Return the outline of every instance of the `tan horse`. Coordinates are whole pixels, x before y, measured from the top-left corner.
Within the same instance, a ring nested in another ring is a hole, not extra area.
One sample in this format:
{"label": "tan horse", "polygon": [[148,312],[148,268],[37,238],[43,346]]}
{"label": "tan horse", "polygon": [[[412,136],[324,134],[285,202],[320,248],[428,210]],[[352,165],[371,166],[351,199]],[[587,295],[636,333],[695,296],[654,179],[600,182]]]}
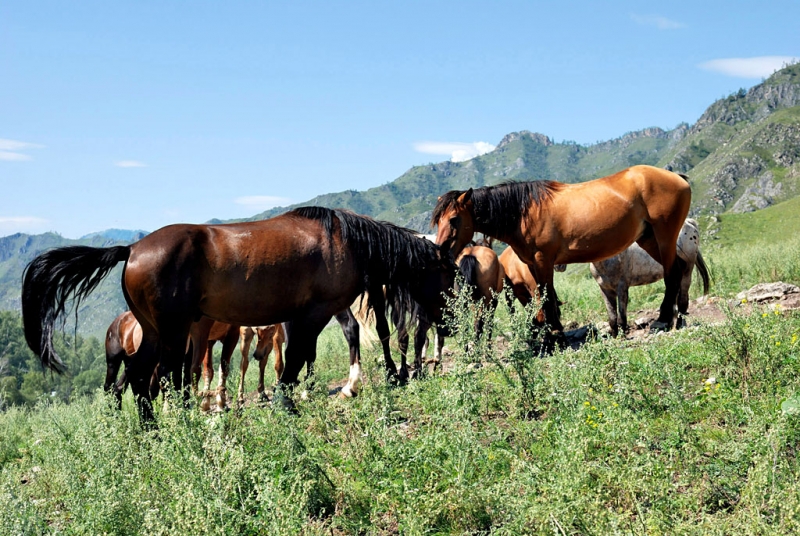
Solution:
{"label": "tan horse", "polygon": [[239,405],[244,404],[244,384],[249,361],[249,350],[253,340],[256,336],[256,347],[252,357],[259,362],[259,380],[257,390],[259,397],[265,397],[265,370],[269,355],[274,348],[275,354],[274,368],[276,375],[276,383],[280,378],[284,368],[282,347],[285,341],[285,333],[281,323],[262,327],[241,327],[240,332],[241,341],[240,345],[241,361],[240,375],[237,400]]}
{"label": "tan horse", "polygon": [[[499,261],[503,266],[505,273],[505,283],[511,290],[514,297],[525,307],[532,302],[535,296],[539,299],[541,299],[538,286],[529,266],[520,260],[517,255],[511,247],[507,247],[499,256]],[[544,312],[541,308],[537,313],[536,320],[539,324],[544,324]],[[555,265],[554,270],[562,273],[565,269],[565,265]],[[508,301],[509,308],[513,308],[513,303]],[[559,299],[558,306],[563,304]]]}
{"label": "tan horse", "polygon": [[563,338],[563,328],[559,317],[553,279],[554,265],[599,261],[614,255],[636,242],[663,267],[666,289],[658,320],[651,325],[651,329],[670,329],[673,321],[673,308],[677,298],[684,261],[676,257],[676,242],[691,203],[691,192],[687,178],[673,172],[650,166],[635,166],[607,177],[577,184],[567,184],[550,181],[509,183],[464,191],[451,191],[440,197],[432,216],[432,225],[438,225],[437,244],[457,255],[472,238],[475,232],[480,232],[507,243],[529,267],[545,299],[543,305],[546,322]]}

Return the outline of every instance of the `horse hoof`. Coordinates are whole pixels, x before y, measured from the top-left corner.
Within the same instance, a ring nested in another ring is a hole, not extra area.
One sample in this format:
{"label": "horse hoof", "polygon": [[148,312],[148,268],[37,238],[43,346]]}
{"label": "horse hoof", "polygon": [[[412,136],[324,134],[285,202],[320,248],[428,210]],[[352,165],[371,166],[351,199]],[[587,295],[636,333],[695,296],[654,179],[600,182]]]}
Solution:
{"label": "horse hoof", "polygon": [[657,321],[653,321],[650,325],[650,332],[652,333],[661,332],[665,332],[669,331],[671,327],[668,323]]}
{"label": "horse hoof", "polygon": [[211,407],[211,403],[209,398],[205,397],[203,397],[200,406],[201,411],[205,412],[209,411]]}
{"label": "horse hoof", "polygon": [[273,395],[272,406],[281,409],[292,415],[297,415],[298,413],[295,405],[292,399],[288,396],[279,391]]}

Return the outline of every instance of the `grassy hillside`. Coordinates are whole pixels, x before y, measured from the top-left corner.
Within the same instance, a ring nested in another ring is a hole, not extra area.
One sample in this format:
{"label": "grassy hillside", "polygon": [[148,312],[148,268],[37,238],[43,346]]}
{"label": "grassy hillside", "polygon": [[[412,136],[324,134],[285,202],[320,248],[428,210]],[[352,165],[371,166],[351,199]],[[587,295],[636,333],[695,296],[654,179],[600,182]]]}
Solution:
{"label": "grassy hillside", "polygon": [[218,415],[158,406],[158,431],[141,431],[130,397],[118,413],[100,393],[69,405],[43,402],[37,409],[13,409],[0,415],[0,532],[11,534],[46,533],[339,534],[586,534],[637,533],[670,534],[791,534],[800,530],[800,458],[795,454],[800,435],[800,362],[797,358],[800,315],[757,310],[750,314],[729,311],[722,326],[702,325],[642,342],[602,340],[542,359],[532,355],[523,315],[499,314],[495,332],[505,336],[507,347],[466,344],[473,339],[468,318],[457,325],[462,330],[448,343],[453,352],[447,372],[398,388],[387,387],[377,351],[365,351],[365,385],[360,397],[348,401],[328,396],[327,385],[347,376],[346,348],[338,328],[326,330],[320,344],[316,381],[296,418],[267,406]]}

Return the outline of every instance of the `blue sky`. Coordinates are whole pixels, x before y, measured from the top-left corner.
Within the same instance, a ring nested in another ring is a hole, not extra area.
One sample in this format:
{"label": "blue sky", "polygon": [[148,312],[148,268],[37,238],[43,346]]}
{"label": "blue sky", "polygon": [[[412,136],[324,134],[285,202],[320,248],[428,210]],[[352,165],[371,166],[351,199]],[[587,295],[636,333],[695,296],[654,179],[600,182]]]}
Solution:
{"label": "blue sky", "polygon": [[772,1],[761,7],[754,2],[372,2],[23,1],[5,0],[0,8],[0,235],[54,230],[70,238],[111,227],[152,230],[170,223],[250,216],[270,206],[304,201],[318,194],[347,189],[362,190],[392,181],[414,165],[469,157],[478,149],[489,150],[507,133],[524,129],[543,133],[558,141],[592,143],[650,126],[672,128],[682,121],[693,123],[714,100],[758,83],[787,58],[800,57],[800,1]]}

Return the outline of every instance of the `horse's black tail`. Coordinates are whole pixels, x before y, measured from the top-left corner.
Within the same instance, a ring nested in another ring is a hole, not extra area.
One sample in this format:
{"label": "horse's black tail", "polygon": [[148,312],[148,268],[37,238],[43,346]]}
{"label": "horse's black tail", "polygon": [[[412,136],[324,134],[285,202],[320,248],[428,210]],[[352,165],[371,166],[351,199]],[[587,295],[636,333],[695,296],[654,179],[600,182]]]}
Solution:
{"label": "horse's black tail", "polygon": [[697,256],[695,265],[702,278],[704,290],[703,291],[703,295],[707,295],[709,290],[710,278],[708,269],[706,265],[699,249],[697,251]]}
{"label": "horse's black tail", "polygon": [[473,298],[478,292],[478,261],[476,257],[472,255],[464,255],[460,260],[458,265],[459,271],[464,278],[467,285],[468,285],[472,288]]}
{"label": "horse's black tail", "polygon": [[23,274],[22,294],[21,298],[24,333],[28,345],[35,354],[39,356],[43,367],[47,367],[60,373],[64,370],[64,363],[56,353],[52,341],[57,321],[64,312],[69,299],[74,298],[76,310],[82,300],[93,291],[116,264],[129,258],[130,246],[118,246],[110,248],[96,248],[84,246],[71,246],[51,250],[36,257],[27,266]]}

